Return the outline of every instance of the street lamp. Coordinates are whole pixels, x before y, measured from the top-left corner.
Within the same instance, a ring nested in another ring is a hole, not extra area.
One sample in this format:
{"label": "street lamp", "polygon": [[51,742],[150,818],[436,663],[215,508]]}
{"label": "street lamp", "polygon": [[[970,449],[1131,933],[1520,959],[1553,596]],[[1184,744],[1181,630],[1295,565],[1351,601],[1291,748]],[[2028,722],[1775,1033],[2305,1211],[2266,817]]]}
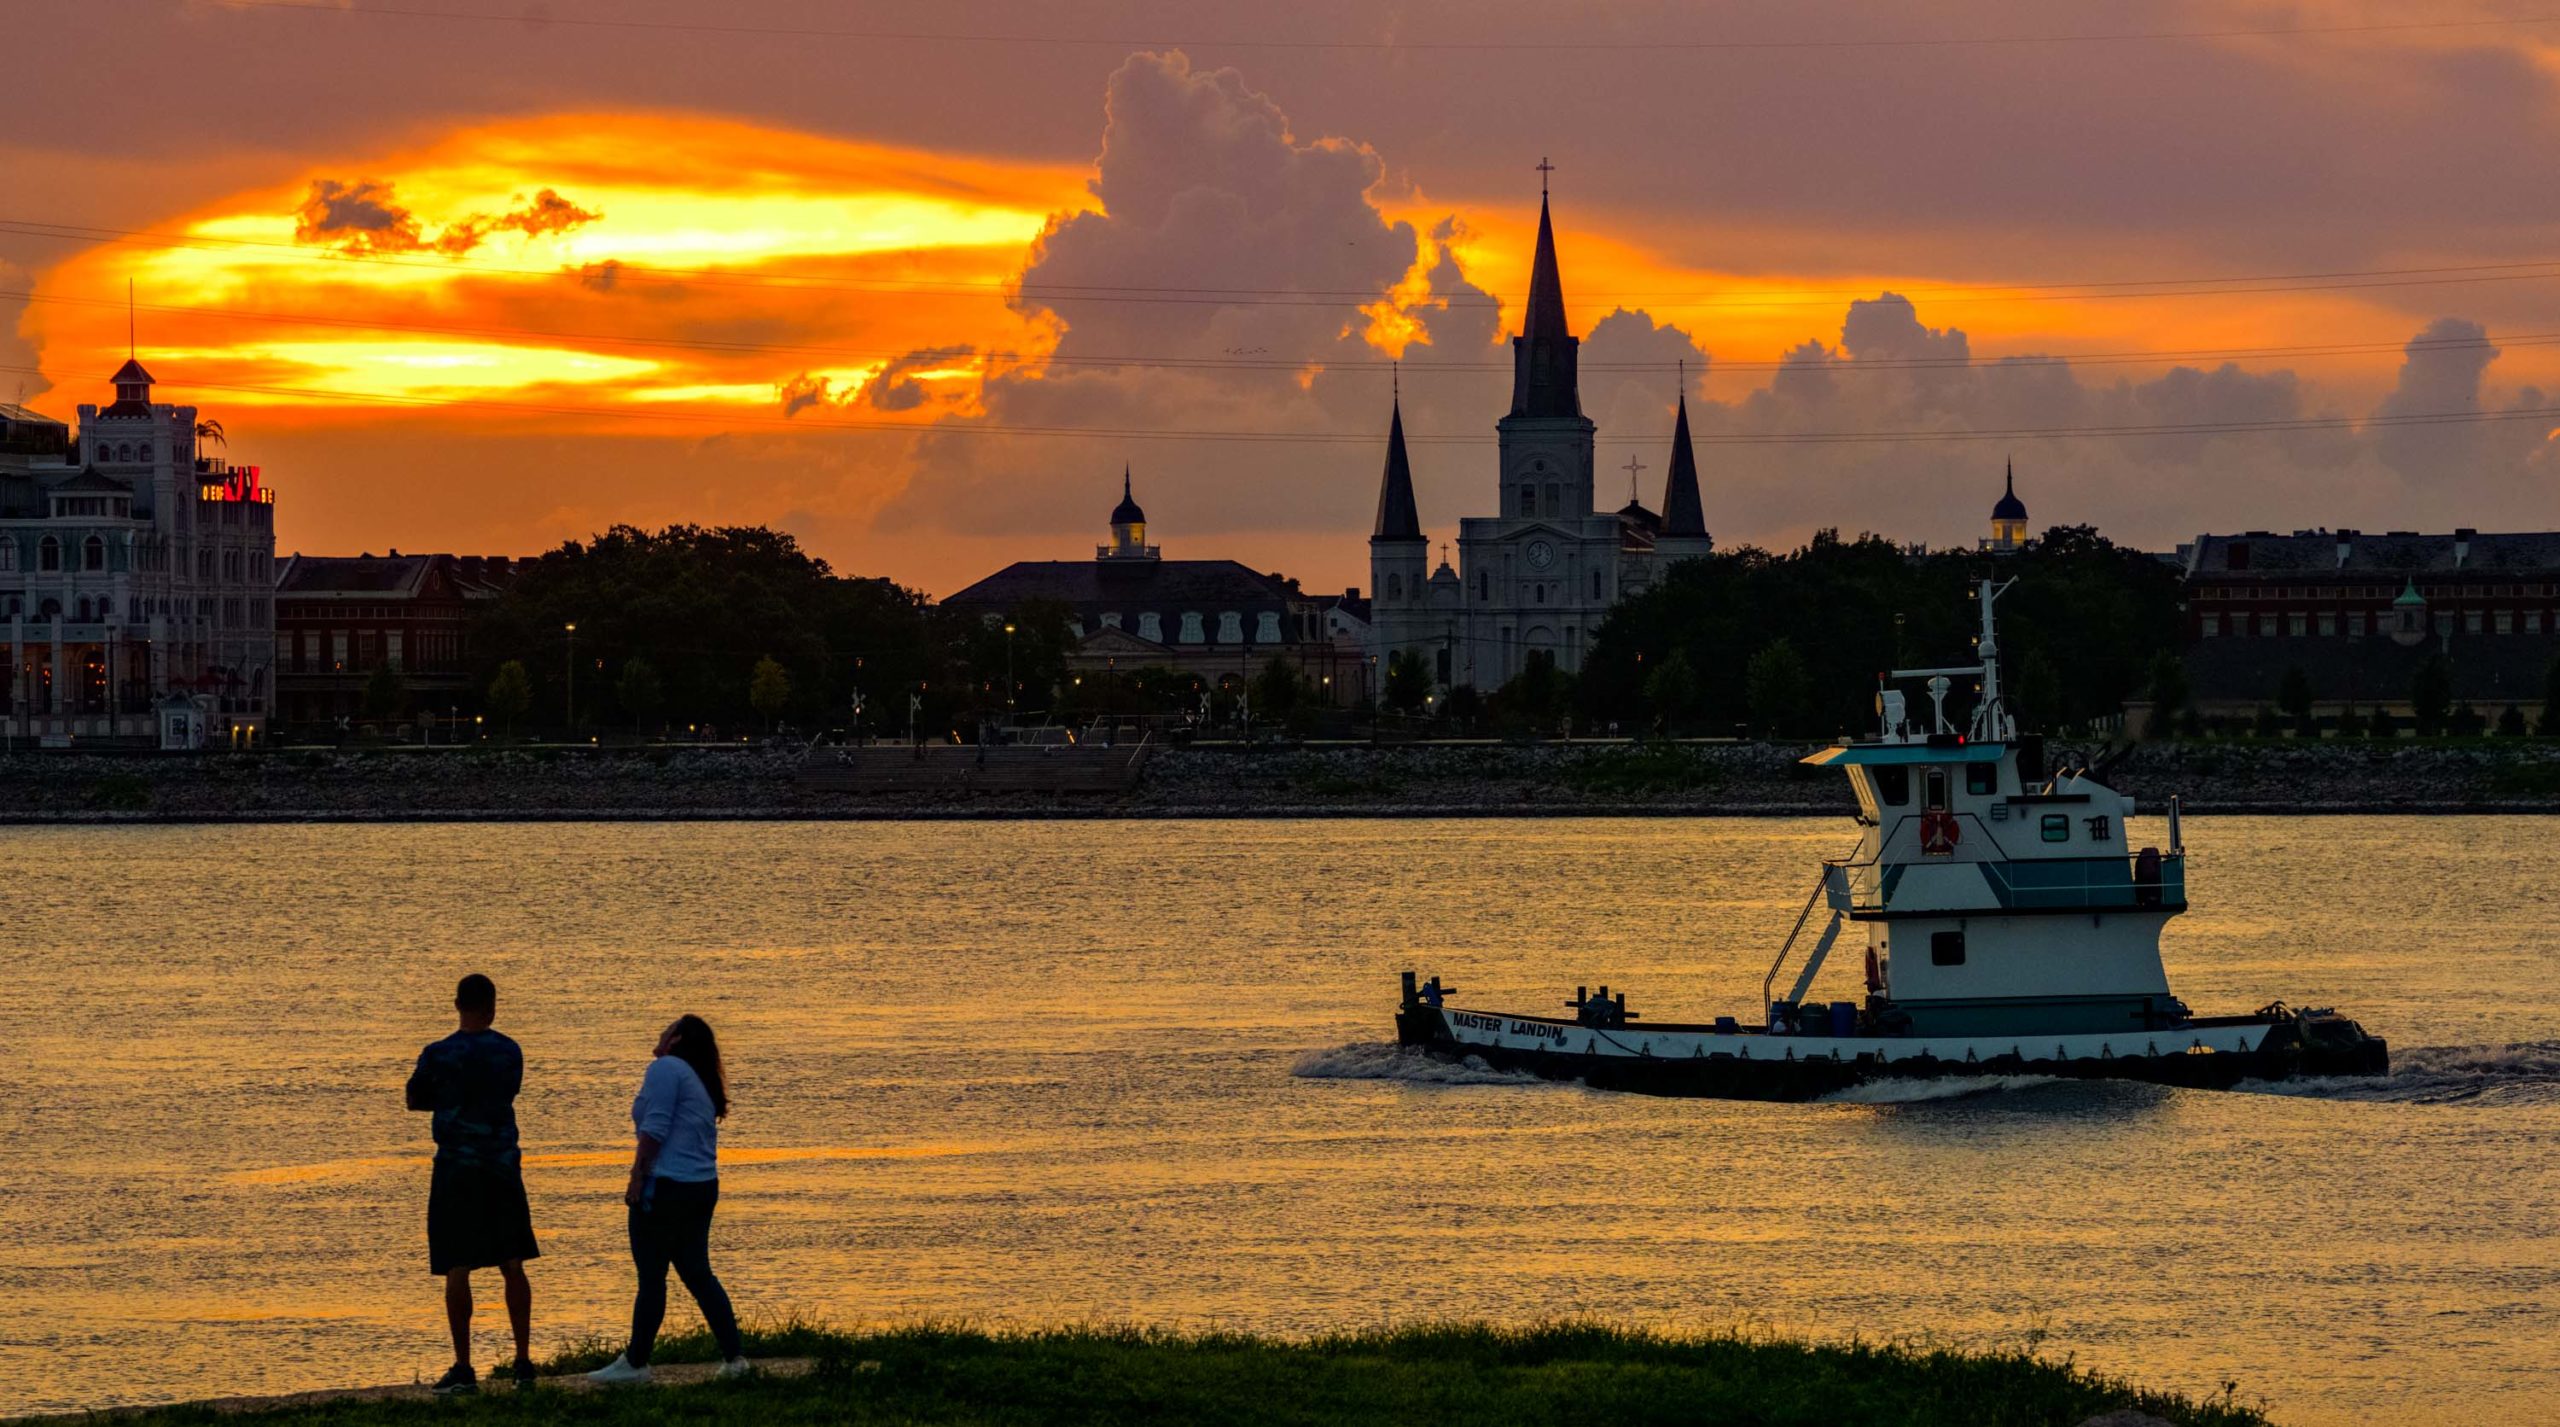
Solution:
{"label": "street lamp", "polygon": [[1016,632],[1016,625],[1008,620],[1004,627],[1006,640],[1008,687],[1006,705],[1009,715],[1015,707],[1016,684],[1014,675],[1013,638]]}
{"label": "street lamp", "polygon": [[574,734],[574,694],[575,672],[574,639],[577,628],[576,623],[570,622],[563,625],[567,638],[566,674],[567,680],[565,713],[569,736]]}

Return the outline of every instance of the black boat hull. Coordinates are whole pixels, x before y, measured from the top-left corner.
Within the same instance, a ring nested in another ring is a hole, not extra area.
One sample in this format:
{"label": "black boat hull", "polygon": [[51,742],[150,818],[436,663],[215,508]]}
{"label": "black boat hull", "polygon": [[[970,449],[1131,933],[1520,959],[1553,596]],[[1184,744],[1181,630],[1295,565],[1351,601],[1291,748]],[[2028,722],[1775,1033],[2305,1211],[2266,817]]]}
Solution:
{"label": "black boat hull", "polygon": [[2026,1076],[2128,1080],[2199,1089],[2227,1089],[2246,1081],[2275,1081],[2308,1076],[2377,1076],[2388,1072],[2388,1043],[2365,1033],[2306,1035],[2297,1023],[2274,1019],[2261,1047],[2247,1052],[2140,1054],[2038,1059],[2011,1054],[1957,1061],[1920,1053],[1900,1058],[1789,1056],[1786,1037],[1769,1037],[1761,1055],[1668,1058],[1517,1047],[1463,1040],[1452,1033],[1442,1009],[1413,1003],[1396,1014],[1399,1044],[1450,1062],[1477,1061],[1494,1068],[1609,1090],[1663,1096],[1799,1102],[1877,1081],[1996,1076]]}

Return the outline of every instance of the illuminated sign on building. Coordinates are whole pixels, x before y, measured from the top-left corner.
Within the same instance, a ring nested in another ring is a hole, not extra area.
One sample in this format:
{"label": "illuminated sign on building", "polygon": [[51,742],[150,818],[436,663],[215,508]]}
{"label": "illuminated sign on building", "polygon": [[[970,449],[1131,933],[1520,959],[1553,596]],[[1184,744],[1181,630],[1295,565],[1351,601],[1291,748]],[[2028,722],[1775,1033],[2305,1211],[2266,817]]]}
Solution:
{"label": "illuminated sign on building", "polygon": [[201,484],[199,497],[205,501],[224,502],[272,503],[273,495],[260,485],[260,468],[253,465],[220,468],[216,473],[223,477],[219,482]]}

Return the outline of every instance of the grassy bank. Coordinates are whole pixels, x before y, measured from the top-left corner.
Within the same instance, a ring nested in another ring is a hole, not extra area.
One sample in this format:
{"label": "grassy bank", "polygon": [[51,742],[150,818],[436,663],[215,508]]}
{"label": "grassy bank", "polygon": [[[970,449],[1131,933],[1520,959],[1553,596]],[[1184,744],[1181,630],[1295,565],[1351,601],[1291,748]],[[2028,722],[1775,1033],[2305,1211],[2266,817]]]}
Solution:
{"label": "grassy bank", "polygon": [[[2197,1427],[2264,1427],[2261,1414],[2221,1399],[2203,1403],[2140,1389],[2022,1353],[1966,1354],[1902,1348],[1804,1344],[1733,1336],[1673,1338],[1592,1326],[1565,1325],[1523,1330],[1457,1326],[1345,1335],[1300,1343],[1242,1336],[1072,1330],[1006,1336],[926,1327],[852,1336],[799,1327],[751,1336],[751,1356],[815,1359],[806,1375],[597,1393],[552,1389],[519,1396],[496,1384],[481,1398],[459,1402],[345,1401],[220,1416],[203,1407],[153,1410],[119,1422],[353,1424],[441,1422],[995,1424],[1247,1423],[1251,1424],[1654,1423],[1925,1427],[2065,1427],[2125,1407]],[[710,1345],[698,1335],[664,1344],[660,1361],[708,1358]],[[602,1347],[569,1353],[551,1366],[565,1372],[601,1363]]]}

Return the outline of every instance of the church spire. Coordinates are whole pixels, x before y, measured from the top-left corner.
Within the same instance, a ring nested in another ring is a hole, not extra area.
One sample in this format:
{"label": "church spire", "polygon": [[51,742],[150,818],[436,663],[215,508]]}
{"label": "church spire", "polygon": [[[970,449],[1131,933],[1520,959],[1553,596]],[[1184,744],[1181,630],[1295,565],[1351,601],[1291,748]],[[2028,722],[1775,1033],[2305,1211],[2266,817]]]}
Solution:
{"label": "church spire", "polygon": [[1680,395],[1663,507],[1663,535],[1669,537],[1698,537],[1708,534],[1704,521],[1701,491],[1683,390]]}
{"label": "church spire", "polygon": [[1549,204],[1542,188],[1540,221],[1522,332],[1515,340],[1515,381],[1512,412],[1514,416],[1580,417],[1575,336],[1570,334],[1562,293]]}
{"label": "church spire", "polygon": [[1372,542],[1421,541],[1424,537],[1420,527],[1402,425],[1399,397],[1392,406],[1391,423],[1378,507]]}

